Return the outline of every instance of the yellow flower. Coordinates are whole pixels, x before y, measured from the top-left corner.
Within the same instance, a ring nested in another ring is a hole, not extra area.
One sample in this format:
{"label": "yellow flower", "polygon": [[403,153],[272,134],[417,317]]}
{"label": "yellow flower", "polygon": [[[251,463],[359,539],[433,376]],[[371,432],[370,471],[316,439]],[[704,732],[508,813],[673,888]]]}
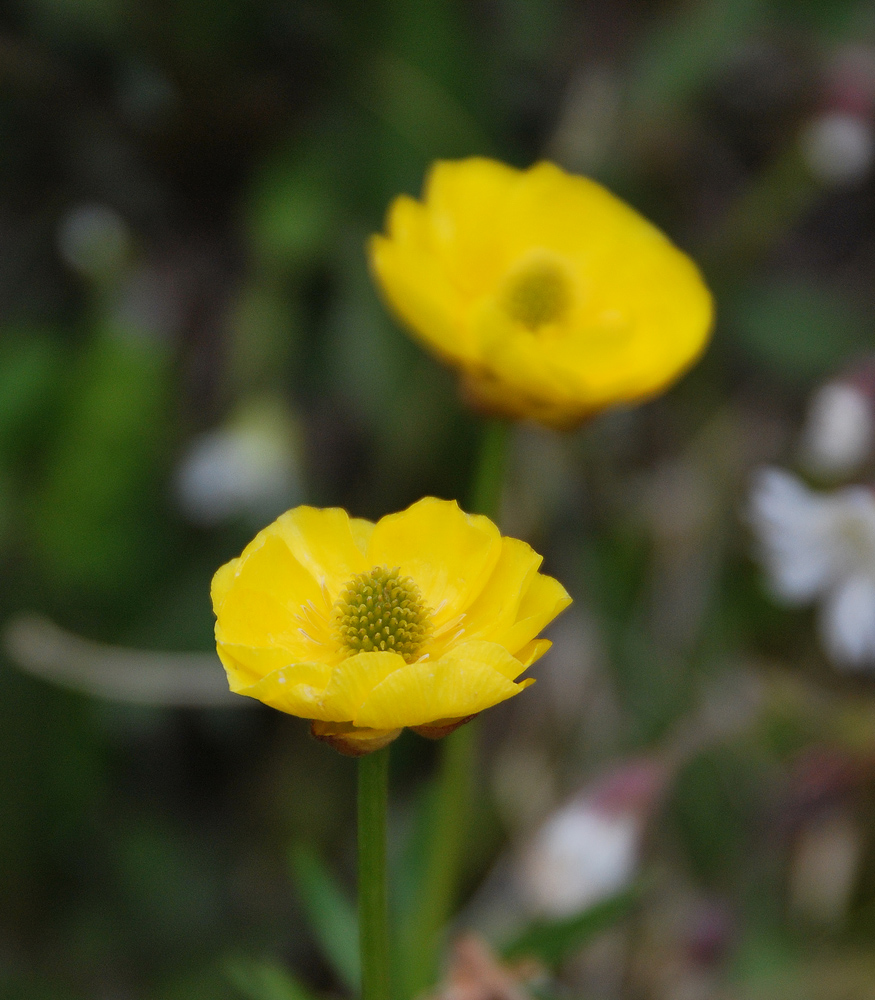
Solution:
{"label": "yellow flower", "polygon": [[712,323],[712,299],[694,264],[654,226],[598,184],[544,161],[523,172],[484,157],[434,164],[428,177],[422,202],[401,195],[390,205],[386,235],[375,235],[368,244],[373,272],[392,309],[422,342],[448,364],[461,370],[464,388],[472,402],[489,412],[567,429],[605,407],[642,400],[661,391],[691,365],[704,348]]}
{"label": "yellow flower", "polygon": [[481,711],[519,693],[533,681],[515,679],[551,646],[537,635],[571,600],[557,580],[537,572],[542,558],[522,541],[502,536],[489,518],[463,513],[456,503],[426,497],[405,510],[373,522],[349,517],[343,509],[293,508],[260,532],[239,557],[222,566],[214,576],[212,590],[218,652],[232,690],[312,722],[312,732],[346,754],[357,755],[379,749],[407,727],[437,739]]}

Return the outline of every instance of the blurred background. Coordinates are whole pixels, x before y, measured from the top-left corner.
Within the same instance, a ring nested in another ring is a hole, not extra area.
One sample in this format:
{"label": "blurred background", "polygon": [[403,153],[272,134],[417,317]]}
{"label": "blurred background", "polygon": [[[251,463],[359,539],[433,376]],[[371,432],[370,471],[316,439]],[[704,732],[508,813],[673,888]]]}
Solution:
{"label": "blurred background", "polygon": [[[868,438],[847,463],[834,457],[871,418],[875,242],[875,5],[857,0],[216,0],[9,0],[0,14],[0,618],[0,996],[27,1000],[294,1000],[292,973],[316,995],[346,996],[343,903],[328,892],[354,890],[354,766],[308,737],[306,723],[230,696],[212,649],[211,574],[277,513],[295,504],[340,505],[373,519],[429,494],[465,501],[482,427],[457,399],[453,377],[403,335],[378,303],[362,250],[396,192],[417,193],[430,160],[486,153],[525,167],[542,156],[597,178],[642,211],[699,261],[718,300],[716,339],[702,363],[661,400],[604,416],[567,437],[523,426],[514,435],[500,527],[533,543],[576,600],[550,633],[556,646],[536,667],[537,686],[481,719],[476,821],[470,836],[461,922],[500,950],[528,922],[597,913],[550,954],[535,993],[595,1000],[872,998],[875,951],[875,664],[858,655],[851,669],[823,651],[815,612],[777,604],[756,561],[749,495],[752,474],[766,463],[798,468],[822,490],[868,480]],[[393,835],[400,844],[435,760],[435,746],[406,733],[393,750]],[[811,429],[811,401],[826,386],[857,386],[858,416]]]}

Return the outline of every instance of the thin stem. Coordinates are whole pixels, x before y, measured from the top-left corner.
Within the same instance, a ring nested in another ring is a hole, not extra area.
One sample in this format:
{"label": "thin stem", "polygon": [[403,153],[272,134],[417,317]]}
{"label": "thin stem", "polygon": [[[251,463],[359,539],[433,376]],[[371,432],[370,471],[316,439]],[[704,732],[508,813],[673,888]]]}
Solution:
{"label": "thin stem", "polygon": [[359,758],[358,790],[359,927],[363,1000],[389,1000],[389,947],[386,849],[387,829],[389,747]]}
{"label": "thin stem", "polygon": [[494,418],[486,423],[481,443],[480,453],[477,466],[475,470],[469,506],[471,512],[483,514],[494,520],[498,518],[500,510],[501,495],[509,434],[509,425],[506,421]]}
{"label": "thin stem", "polygon": [[[429,834],[425,849],[422,880],[415,910],[404,935],[407,943],[404,956],[402,997],[416,997],[432,984],[436,973],[440,934],[450,920],[461,882],[464,839],[468,830],[474,786],[474,762],[476,747],[477,729],[476,720],[461,727],[441,741],[438,770],[431,793]],[[485,426],[468,509],[494,519],[498,518],[510,424],[494,418]]]}

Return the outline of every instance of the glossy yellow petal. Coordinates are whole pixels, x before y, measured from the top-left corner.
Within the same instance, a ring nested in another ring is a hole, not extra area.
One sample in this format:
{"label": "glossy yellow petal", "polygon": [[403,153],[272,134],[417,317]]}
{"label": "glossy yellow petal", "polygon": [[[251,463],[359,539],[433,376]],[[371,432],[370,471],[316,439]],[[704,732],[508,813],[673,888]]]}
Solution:
{"label": "glossy yellow petal", "polygon": [[227,674],[231,691],[238,692],[243,688],[249,687],[274,671],[283,667],[294,661],[294,656],[281,646],[254,647],[218,641],[217,652]]}
{"label": "glossy yellow petal", "polygon": [[397,670],[407,666],[403,658],[393,652],[365,652],[346,658],[334,668],[321,701],[323,713],[320,717],[326,720],[340,722],[352,721],[360,707],[376,686]]}
{"label": "glossy yellow petal", "polygon": [[387,216],[388,237],[375,236],[369,241],[368,248],[371,267],[391,306],[403,321],[422,334],[431,347],[439,351],[446,338],[453,340],[453,350],[465,351],[464,328],[457,322],[464,302],[461,291],[438,262],[435,234],[431,218],[420,203],[406,196],[401,196],[393,202]]}
{"label": "glossy yellow petal", "polygon": [[552,641],[545,639],[537,639],[528,643],[516,652],[515,659],[519,660],[522,664],[524,669],[526,669],[543,656],[552,647]]}
{"label": "glossy yellow petal", "polygon": [[501,552],[500,534],[489,518],[463,513],[455,502],[426,497],[402,512],[382,518],[376,525],[369,549],[369,560],[373,565],[400,568],[402,575],[410,576],[419,588],[425,603],[431,610],[436,628],[460,615],[480,592],[492,572]]}
{"label": "glossy yellow petal", "polygon": [[227,573],[220,580],[225,589],[219,612],[217,638],[224,642],[254,646],[279,645],[290,653],[290,659],[309,659],[315,647],[331,645],[329,618],[330,610],[325,595],[312,576],[293,556],[286,545],[278,536],[267,529],[260,533],[236,562],[233,578],[229,585]]}
{"label": "glossy yellow petal", "polygon": [[310,719],[322,719],[321,699],[331,673],[331,668],[323,663],[297,663],[276,670],[249,687],[240,688],[237,693],[258,699],[269,706],[289,714]]}
{"label": "glossy yellow petal", "polygon": [[373,522],[365,519],[351,517],[349,520],[350,528],[356,545],[361,552],[363,556],[367,555],[368,548],[373,531],[375,526]]}
{"label": "glossy yellow petal", "polygon": [[232,559],[217,570],[212,579],[211,586],[211,598],[214,614],[218,615],[225,598],[231,587],[236,577],[236,572],[240,559]]}
{"label": "glossy yellow petal", "polygon": [[509,680],[514,680],[526,669],[520,659],[509,653],[505,647],[497,643],[481,640],[472,640],[460,643],[441,657],[440,662],[446,664],[476,662],[488,666]]}
{"label": "glossy yellow petal", "polygon": [[426,224],[430,227],[432,243],[454,285],[469,299],[480,294],[483,287],[498,278],[507,262],[502,229],[495,224],[521,178],[519,172],[497,161],[480,157],[475,157],[461,161],[438,161],[432,166],[426,179],[424,194]]}
{"label": "glossy yellow petal", "polygon": [[551,621],[573,601],[563,586],[555,579],[538,573],[532,580],[520,603],[517,622],[504,633],[501,641],[511,653],[516,654],[527,644]]}
{"label": "glossy yellow petal", "polygon": [[369,569],[358,543],[366,532],[360,521],[354,528],[346,511],[340,508],[320,509],[301,505],[281,515],[266,531],[271,531],[284,541],[294,556],[311,574],[322,589],[330,606],[344,585],[355,575]]}
{"label": "glossy yellow petal", "polygon": [[459,641],[467,641],[475,638],[500,642],[502,633],[515,623],[521,599],[542,562],[542,558],[525,542],[509,537],[502,537],[499,559],[481,592],[467,608],[462,624],[464,632]]}
{"label": "glossy yellow petal", "polygon": [[354,721],[357,726],[388,729],[396,727],[423,725],[438,719],[457,718],[474,714],[520,693],[531,681],[515,684],[487,662],[450,655],[439,661],[421,661],[394,672],[375,688],[360,708]]}

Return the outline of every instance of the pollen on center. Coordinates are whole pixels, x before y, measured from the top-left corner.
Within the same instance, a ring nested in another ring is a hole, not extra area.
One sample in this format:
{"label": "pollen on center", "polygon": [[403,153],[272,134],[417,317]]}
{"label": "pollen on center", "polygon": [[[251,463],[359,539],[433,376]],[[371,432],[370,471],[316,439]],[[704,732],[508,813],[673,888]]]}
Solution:
{"label": "pollen on center", "polygon": [[334,612],[335,638],[350,656],[361,652],[388,651],[399,653],[408,663],[415,661],[421,648],[431,633],[431,618],[419,589],[411,578],[402,576],[398,568],[374,567],[369,572],[357,575],[346,585],[335,603]]}
{"label": "pollen on center", "polygon": [[512,274],[506,283],[502,301],[506,312],[515,320],[534,332],[540,327],[561,319],[571,305],[572,295],[571,285],[568,277],[559,263],[548,259],[539,259],[529,262]]}

